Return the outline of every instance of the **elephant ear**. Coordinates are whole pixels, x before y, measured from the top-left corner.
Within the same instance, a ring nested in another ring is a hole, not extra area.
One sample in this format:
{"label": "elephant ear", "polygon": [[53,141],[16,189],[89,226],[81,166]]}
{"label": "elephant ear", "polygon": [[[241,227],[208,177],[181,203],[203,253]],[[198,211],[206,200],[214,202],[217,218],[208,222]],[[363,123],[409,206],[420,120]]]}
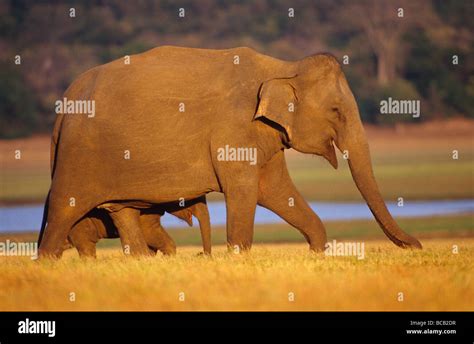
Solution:
{"label": "elephant ear", "polygon": [[263,83],[260,89],[259,96],[259,101],[257,110],[253,119],[264,117],[284,128],[290,141],[291,141],[293,121],[296,109],[297,96],[296,95],[295,89],[290,82],[291,79],[273,79]]}

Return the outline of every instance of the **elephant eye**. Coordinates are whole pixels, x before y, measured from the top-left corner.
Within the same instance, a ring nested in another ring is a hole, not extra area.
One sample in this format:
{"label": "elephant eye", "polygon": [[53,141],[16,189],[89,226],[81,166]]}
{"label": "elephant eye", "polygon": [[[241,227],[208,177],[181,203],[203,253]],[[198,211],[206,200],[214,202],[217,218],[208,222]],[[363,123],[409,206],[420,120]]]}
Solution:
{"label": "elephant eye", "polygon": [[339,121],[344,122],[344,118],[337,107],[333,107],[332,110],[335,115]]}

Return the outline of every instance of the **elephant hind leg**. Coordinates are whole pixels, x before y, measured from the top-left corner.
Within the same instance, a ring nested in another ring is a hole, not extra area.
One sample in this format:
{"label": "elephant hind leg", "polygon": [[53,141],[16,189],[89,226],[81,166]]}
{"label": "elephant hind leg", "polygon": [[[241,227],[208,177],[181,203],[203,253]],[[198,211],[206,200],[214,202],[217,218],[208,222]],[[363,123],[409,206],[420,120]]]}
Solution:
{"label": "elephant hind leg", "polygon": [[61,257],[69,236],[70,232],[74,226],[93,206],[85,202],[77,202],[71,203],[71,198],[56,194],[53,191],[50,195],[48,203],[47,220],[47,224],[43,233],[39,250],[39,259],[47,258],[58,259]]}
{"label": "elephant hind leg", "polygon": [[39,258],[42,259],[46,258],[57,259],[61,258],[62,254],[64,250],[67,246],[65,244],[67,241],[70,230],[74,226],[74,221],[67,219],[63,219],[59,220],[55,219],[55,221],[48,222],[45,229],[41,242],[39,249]]}

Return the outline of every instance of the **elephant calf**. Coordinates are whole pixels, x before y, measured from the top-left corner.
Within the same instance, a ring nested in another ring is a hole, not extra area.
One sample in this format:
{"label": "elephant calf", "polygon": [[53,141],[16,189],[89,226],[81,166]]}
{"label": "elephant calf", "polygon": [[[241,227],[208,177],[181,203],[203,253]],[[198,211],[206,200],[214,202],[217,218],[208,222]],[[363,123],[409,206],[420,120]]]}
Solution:
{"label": "elephant calf", "polygon": [[[94,209],[83,219],[74,226],[68,237],[68,243],[77,249],[81,257],[96,257],[96,245],[99,240],[105,238],[121,238],[123,246],[127,245],[127,241],[122,238],[119,233],[120,229],[114,223],[113,218],[113,214],[121,210],[127,210],[134,214],[139,212],[138,221],[144,238],[149,249],[155,253],[159,250],[166,255],[172,255],[176,253],[176,246],[173,240],[166,232],[161,225],[161,216],[163,216],[165,211],[185,221],[192,227],[192,216],[194,215],[198,220],[202,237],[204,254],[211,254],[210,224],[210,220],[207,206],[205,202],[196,202],[184,208],[180,207],[176,204],[158,205],[143,209],[137,209],[125,207],[124,204],[116,203],[110,203],[100,207],[106,209],[110,212],[110,216],[102,209]],[[122,221],[120,227],[126,227],[134,224],[127,221]]]}

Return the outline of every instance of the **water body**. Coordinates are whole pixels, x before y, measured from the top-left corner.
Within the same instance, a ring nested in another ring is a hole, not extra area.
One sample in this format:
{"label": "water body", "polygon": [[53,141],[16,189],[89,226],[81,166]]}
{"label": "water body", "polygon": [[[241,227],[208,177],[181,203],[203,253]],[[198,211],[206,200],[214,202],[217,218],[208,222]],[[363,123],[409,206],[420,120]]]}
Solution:
{"label": "water body", "polygon": [[[465,200],[444,200],[422,201],[405,201],[404,207],[400,207],[395,203],[388,203],[387,205],[391,213],[395,217],[418,217],[438,215],[445,215],[461,213],[474,213],[474,199],[467,199]],[[41,225],[43,206],[40,205],[28,206],[0,207],[0,232],[11,232],[38,231]],[[362,219],[374,219],[368,207],[365,203],[349,202],[342,203],[320,202],[312,202],[310,204],[313,210],[320,216],[323,221],[340,220],[346,221]],[[226,211],[224,202],[211,202],[208,204],[212,226],[223,225],[226,223]],[[284,223],[277,215],[261,207],[257,207],[255,222],[257,224],[265,224]],[[165,228],[173,228],[187,226],[184,222],[168,214],[162,218],[162,223]]]}

